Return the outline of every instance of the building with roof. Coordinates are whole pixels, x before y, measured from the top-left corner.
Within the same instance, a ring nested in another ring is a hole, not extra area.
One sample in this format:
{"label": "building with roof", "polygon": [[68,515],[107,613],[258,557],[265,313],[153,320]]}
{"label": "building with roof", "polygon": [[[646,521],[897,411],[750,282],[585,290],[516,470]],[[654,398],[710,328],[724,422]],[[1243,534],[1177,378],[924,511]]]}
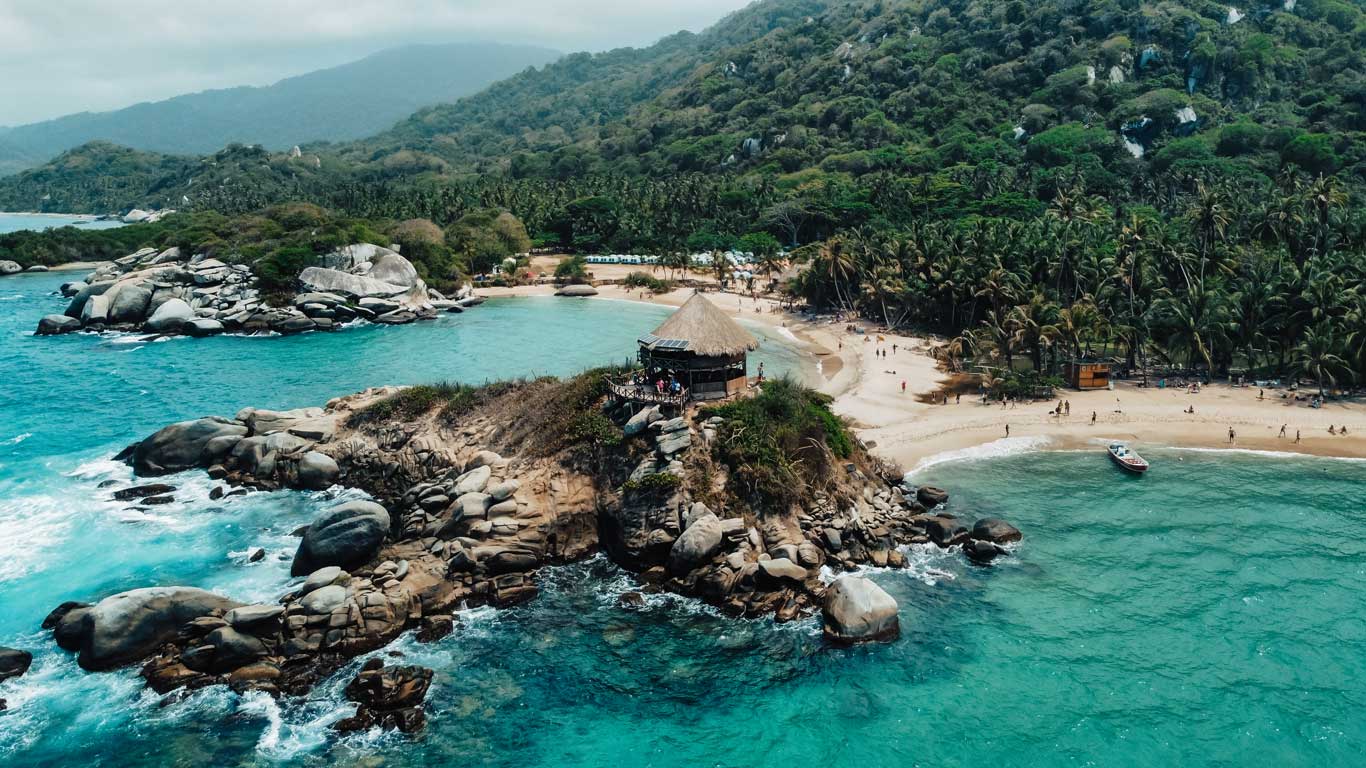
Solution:
{"label": "building with roof", "polygon": [[700,293],[696,293],[654,331],[639,338],[639,361],[649,381],[672,380],[679,382],[686,391],[689,399],[698,400],[724,398],[744,391],[747,385],[747,354],[760,346],[756,338],[713,304]]}

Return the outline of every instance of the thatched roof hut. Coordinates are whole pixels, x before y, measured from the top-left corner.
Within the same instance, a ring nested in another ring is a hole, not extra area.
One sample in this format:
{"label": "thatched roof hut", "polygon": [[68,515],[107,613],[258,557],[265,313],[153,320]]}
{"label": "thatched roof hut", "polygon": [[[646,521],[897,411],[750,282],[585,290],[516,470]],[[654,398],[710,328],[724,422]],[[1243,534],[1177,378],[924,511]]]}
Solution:
{"label": "thatched roof hut", "polygon": [[639,338],[641,366],[652,376],[676,380],[687,388],[690,399],[705,399],[729,396],[745,389],[747,385],[747,353],[758,348],[760,342],[756,338],[698,292],[651,333]]}
{"label": "thatched roof hut", "polygon": [[759,344],[756,338],[708,300],[700,293],[696,293],[650,334],[640,337],[640,344],[648,348],[690,352],[702,357],[724,357],[743,354],[758,348]]}

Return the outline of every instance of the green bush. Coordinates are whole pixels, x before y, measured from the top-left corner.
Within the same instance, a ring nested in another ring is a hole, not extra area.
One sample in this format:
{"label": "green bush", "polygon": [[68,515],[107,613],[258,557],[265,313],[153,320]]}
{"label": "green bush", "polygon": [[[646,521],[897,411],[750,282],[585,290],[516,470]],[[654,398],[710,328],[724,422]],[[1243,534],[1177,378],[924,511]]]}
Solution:
{"label": "green bush", "polygon": [[625,287],[636,289],[646,289],[655,294],[664,294],[674,290],[674,282],[667,280],[661,279],[644,272],[632,272],[622,281]]}

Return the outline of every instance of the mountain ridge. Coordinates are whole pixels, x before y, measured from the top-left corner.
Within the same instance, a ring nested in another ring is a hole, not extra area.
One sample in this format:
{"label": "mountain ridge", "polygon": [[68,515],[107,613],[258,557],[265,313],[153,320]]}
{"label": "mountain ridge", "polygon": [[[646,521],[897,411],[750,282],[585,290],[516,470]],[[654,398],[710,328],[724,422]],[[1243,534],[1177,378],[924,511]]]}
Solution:
{"label": "mountain ridge", "polygon": [[561,56],[558,52],[536,46],[483,43],[406,45],[382,50],[354,61],[286,78],[269,85],[210,89],[156,101],[146,101],[108,112],[81,112],[31,124],[0,128],[0,176],[40,165],[63,152],[94,141],[105,141],[135,149],[171,154],[211,154],[232,143],[257,144],[278,151],[309,142],[354,140],[383,130],[423,106],[462,97],[527,68],[547,64]]}

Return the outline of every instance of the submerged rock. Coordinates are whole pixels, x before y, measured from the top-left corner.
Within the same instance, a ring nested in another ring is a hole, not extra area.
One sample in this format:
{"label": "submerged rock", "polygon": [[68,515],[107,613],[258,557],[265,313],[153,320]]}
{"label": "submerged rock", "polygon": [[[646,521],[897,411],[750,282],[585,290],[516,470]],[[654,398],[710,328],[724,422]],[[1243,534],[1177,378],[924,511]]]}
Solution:
{"label": "submerged rock", "polygon": [[999,544],[1018,541],[1022,540],[1022,533],[1012,525],[1002,520],[991,518],[987,518],[976,521],[970,534],[972,539],[986,541]]}
{"label": "submerged rock", "polygon": [[0,682],[16,677],[22,676],[30,667],[32,660],[32,656],[30,652],[0,646]]}
{"label": "submerged rock", "polygon": [[359,704],[356,714],[337,723],[334,729],[344,732],[363,730],[376,726],[396,729],[405,733],[413,733],[425,726],[425,716],[421,708],[427,694],[433,675],[432,670],[417,666],[384,667],[379,659],[371,659],[345,690],[347,698]]}
{"label": "submerged rock", "polygon": [[71,332],[80,329],[81,325],[79,320],[60,314],[50,314],[45,316],[39,321],[36,331],[36,335],[57,335]]}
{"label": "submerged rock", "polygon": [[879,586],[867,578],[845,575],[835,580],[828,588],[822,610],[824,635],[830,640],[852,643],[895,639],[899,633],[898,603]]}

